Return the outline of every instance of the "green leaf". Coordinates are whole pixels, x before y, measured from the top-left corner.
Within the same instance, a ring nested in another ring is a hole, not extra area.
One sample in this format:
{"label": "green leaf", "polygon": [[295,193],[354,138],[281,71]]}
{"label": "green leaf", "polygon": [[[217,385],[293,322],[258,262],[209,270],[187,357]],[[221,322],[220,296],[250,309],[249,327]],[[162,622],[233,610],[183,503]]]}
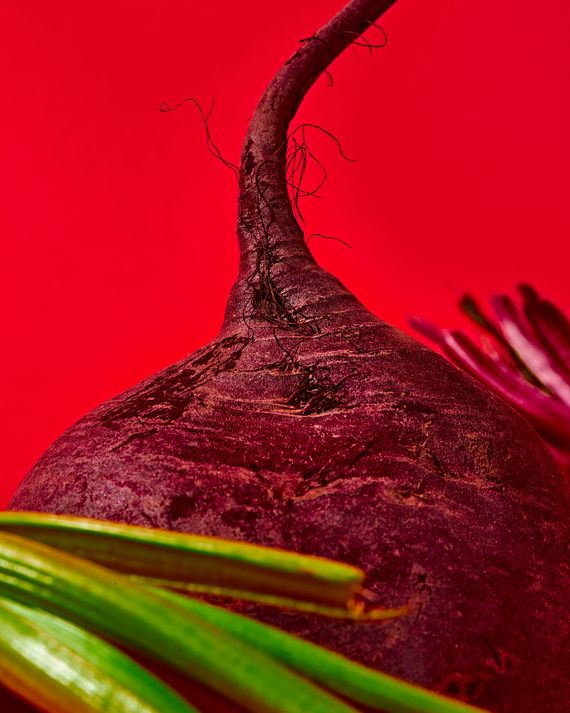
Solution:
{"label": "green leaf", "polygon": [[376,607],[365,610],[365,601],[360,595],[364,573],[352,566],[318,557],[297,554],[274,548],[263,547],[219,538],[178,533],[164,530],[130,526],[111,522],[26,512],[2,512],[0,516],[0,532],[11,532],[60,549],[153,584],[189,591],[236,597],[333,616],[355,619],[381,619],[399,616],[409,611],[407,606],[391,609]]}
{"label": "green leaf", "polygon": [[3,532],[0,536],[0,595],[33,607],[40,608],[76,624],[146,657],[164,663],[215,690],[256,713],[354,713],[354,709],[287,668],[209,623],[176,605],[169,605],[161,596],[105,568],[42,544]]}
{"label": "green leaf", "polygon": [[286,633],[278,629],[214,606],[163,590],[156,593],[165,600],[176,605],[209,623],[215,625],[229,634],[267,654],[295,670],[353,701],[389,713],[484,713],[481,709],[437,694],[365,667],[331,651]]}
{"label": "green leaf", "polygon": [[264,605],[316,614],[327,617],[362,622],[379,621],[398,617],[407,614],[411,611],[411,607],[406,605],[398,608],[386,608],[375,606],[367,610],[364,609],[364,602],[352,603],[350,601],[346,603],[346,608],[325,606],[321,604],[276,595],[253,592],[247,589],[234,589],[226,587],[218,587],[211,584],[205,585],[130,575],[129,579],[142,585],[172,589],[189,594],[206,594],[221,597],[260,603]]}
{"label": "green leaf", "polygon": [[154,676],[117,649],[78,627],[50,614],[21,605],[0,597],[0,683],[32,704],[50,713],[60,713],[67,710],[79,713],[165,713],[197,713],[195,709]]}

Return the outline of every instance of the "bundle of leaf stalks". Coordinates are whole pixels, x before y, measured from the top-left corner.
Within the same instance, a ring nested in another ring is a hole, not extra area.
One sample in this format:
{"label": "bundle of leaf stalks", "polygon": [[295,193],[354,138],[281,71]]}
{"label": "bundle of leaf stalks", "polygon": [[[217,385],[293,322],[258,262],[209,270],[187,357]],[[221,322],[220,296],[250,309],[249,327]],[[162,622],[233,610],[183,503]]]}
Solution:
{"label": "bundle of leaf stalks", "polygon": [[555,457],[566,472],[570,475],[570,320],[553,302],[543,298],[531,285],[521,284],[519,288],[523,303],[519,308],[511,298],[505,295],[494,296],[491,301],[496,318],[490,318],[470,294],[463,295],[459,303],[459,308],[483,330],[480,347],[466,334],[458,330],[442,329],[419,317],[411,318],[411,323],[420,333],[432,340],[451,361],[478,379],[505,400],[531,423],[550,446]]}
{"label": "bundle of leaf stalks", "polygon": [[0,686],[0,702],[3,713],[17,713],[35,709],[49,713],[176,713],[242,711],[262,713],[350,713],[364,708],[392,713],[477,713],[482,711],[386,676],[276,629],[180,593],[195,592],[230,596],[239,590],[242,597],[328,616],[372,621],[409,615],[410,610],[365,609],[358,601],[364,574],[354,567],[323,559],[224,540],[132,527],[107,522],[23,513],[0,514]]}

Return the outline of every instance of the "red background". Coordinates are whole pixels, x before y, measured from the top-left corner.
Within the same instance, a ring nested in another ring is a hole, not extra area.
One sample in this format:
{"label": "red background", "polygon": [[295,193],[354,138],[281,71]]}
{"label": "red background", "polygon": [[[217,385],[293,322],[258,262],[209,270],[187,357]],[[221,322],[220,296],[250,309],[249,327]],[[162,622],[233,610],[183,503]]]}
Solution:
{"label": "red background", "polygon": [[[168,115],[157,111],[161,101],[174,103],[191,94],[205,104],[218,99],[210,128],[224,153],[236,161],[248,117],[268,77],[295,46],[340,7],[341,0],[289,0],[286,4],[255,0],[240,2],[109,0],[91,3],[2,0],[0,11],[2,76],[0,229],[3,240],[0,285],[3,313],[0,506],[4,505],[20,479],[52,440],[87,410],[210,340],[217,332],[237,262],[234,232],[236,191],[231,173],[208,155],[199,118],[190,105]],[[453,304],[463,287],[483,296],[527,279],[570,310],[567,237],[570,224],[567,196],[570,155],[569,42],[570,6],[566,0],[480,2],[400,0],[382,22],[390,38],[388,46],[371,55],[364,49],[349,50],[333,67],[334,87],[321,79],[304,105],[299,118],[320,124],[338,135],[355,164],[343,163],[328,141],[316,135],[312,145],[331,175],[320,199],[304,203],[308,229],[349,240],[352,250],[332,241],[312,240],[316,257],[339,276],[376,314],[406,329],[406,315],[417,312],[447,326],[461,322]]]}

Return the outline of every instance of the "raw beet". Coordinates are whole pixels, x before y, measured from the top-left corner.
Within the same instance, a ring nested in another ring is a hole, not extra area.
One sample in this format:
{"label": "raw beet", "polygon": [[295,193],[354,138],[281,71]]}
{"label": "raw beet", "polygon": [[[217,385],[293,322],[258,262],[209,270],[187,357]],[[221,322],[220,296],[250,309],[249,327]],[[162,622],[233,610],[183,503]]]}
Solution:
{"label": "raw beet", "polygon": [[411,616],[383,623],[355,624],[247,607],[248,611],[380,669],[476,703],[498,713],[562,713],[570,708],[569,493],[555,465],[532,429],[504,403],[432,351],[371,315],[335,278],[317,266],[306,245],[289,200],[286,173],[287,127],[308,88],[335,58],[391,5],[394,0],[353,0],[284,64],[261,97],[245,139],[241,162],[238,232],[241,254],[239,276],[231,294],[221,335],[209,345],[93,411],[57,440],[28,475],[11,503],[11,508],[73,514],[242,539],[346,560],[367,570],[369,587],[389,607],[411,601],[418,605]]}

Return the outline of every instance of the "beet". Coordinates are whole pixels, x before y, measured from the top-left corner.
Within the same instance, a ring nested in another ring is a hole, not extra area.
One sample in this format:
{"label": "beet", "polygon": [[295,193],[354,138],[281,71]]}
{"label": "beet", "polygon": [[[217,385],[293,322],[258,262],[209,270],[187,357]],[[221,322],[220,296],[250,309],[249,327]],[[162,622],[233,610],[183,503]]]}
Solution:
{"label": "beet", "polygon": [[377,668],[503,713],[563,713],[570,699],[570,575],[569,492],[554,463],[533,429],[503,402],[431,350],[371,315],[341,283],[314,262],[289,200],[286,172],[287,129],[306,91],[333,60],[393,4],[393,0],[353,0],[313,37],[306,39],[270,82],[253,115],[241,156],[238,232],[241,255],[239,274],[229,300],[222,331],[212,343],[89,413],[56,441],[27,476],[10,505],[14,509],[65,513],[234,538],[337,558],[365,568],[370,588],[384,605],[417,604],[412,616],[381,623],[349,623],[290,613],[272,613],[252,605],[246,610]]}

